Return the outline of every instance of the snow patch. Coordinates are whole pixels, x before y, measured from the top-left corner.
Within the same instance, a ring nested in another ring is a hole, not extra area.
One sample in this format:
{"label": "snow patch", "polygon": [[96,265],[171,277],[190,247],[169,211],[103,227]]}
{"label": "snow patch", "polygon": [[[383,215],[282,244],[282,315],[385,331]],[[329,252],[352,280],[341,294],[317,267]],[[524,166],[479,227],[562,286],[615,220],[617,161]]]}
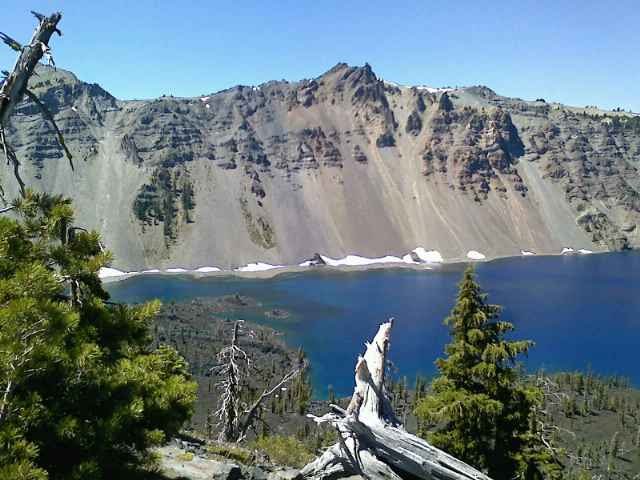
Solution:
{"label": "snow patch", "polygon": [[433,250],[428,251],[422,247],[416,247],[413,251],[423,262],[430,263],[441,263],[444,261],[442,256],[439,251]]}
{"label": "snow patch", "polygon": [[140,273],[146,274],[159,273],[160,273],[160,270],[158,269],[152,269],[148,270],[145,270]]}
{"label": "snow patch", "polygon": [[283,266],[277,265],[272,265],[260,262],[255,263],[250,263],[243,267],[236,269],[236,271],[243,272],[252,272],[265,271],[278,268],[283,268]]}
{"label": "snow patch", "polygon": [[403,263],[403,260],[395,256],[387,256],[376,258],[369,258],[356,255],[347,255],[346,257],[339,259],[334,259],[325,256],[321,256],[327,265],[334,266],[358,266],[385,263]]}
{"label": "snow patch", "polygon": [[167,273],[184,273],[188,272],[188,270],[181,268],[169,268],[164,271]]}
{"label": "snow patch", "polygon": [[411,255],[412,254],[407,254],[402,257],[402,259],[403,263],[412,264],[417,264],[420,262],[416,262]]}
{"label": "snow patch", "polygon": [[201,97],[200,100],[203,102],[207,102],[210,98],[210,96],[203,96],[205,97]]}
{"label": "snow patch", "polygon": [[204,267],[200,267],[195,270],[196,272],[205,273],[213,272],[217,272],[221,271],[221,269],[217,267],[214,267],[206,266]]}
{"label": "snow patch", "polygon": [[73,106],[71,109],[72,111],[77,113],[78,111],[77,107]]}
{"label": "snow patch", "polygon": [[536,255],[536,253],[531,251],[523,250],[521,250],[521,255],[526,256]]}
{"label": "snow patch", "polygon": [[128,274],[128,272],[120,271],[120,270],[108,267],[102,267],[101,269],[100,267],[98,274],[99,278],[110,278],[122,276]]}
{"label": "snow patch", "polygon": [[485,255],[479,252],[474,250],[471,250],[466,253],[467,258],[474,260],[483,260],[487,257]]}
{"label": "snow patch", "polygon": [[577,251],[581,254],[592,254],[593,252],[593,251],[586,249],[580,249]]}
{"label": "snow patch", "polygon": [[453,88],[448,88],[432,87],[421,85],[423,86],[416,86],[415,88],[419,90],[426,91],[429,93],[441,93],[450,92],[456,90]]}
{"label": "snow patch", "polygon": [[205,104],[205,107],[208,109],[210,109],[210,105],[209,104]]}

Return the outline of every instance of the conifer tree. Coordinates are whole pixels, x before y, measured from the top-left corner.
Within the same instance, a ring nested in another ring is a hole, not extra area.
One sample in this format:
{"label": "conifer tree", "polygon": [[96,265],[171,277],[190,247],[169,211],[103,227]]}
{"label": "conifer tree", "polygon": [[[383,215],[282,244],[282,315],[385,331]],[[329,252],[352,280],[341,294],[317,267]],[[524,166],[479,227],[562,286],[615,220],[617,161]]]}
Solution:
{"label": "conifer tree", "polygon": [[513,324],[499,320],[500,307],[486,303],[486,296],[476,281],[473,268],[469,267],[464,274],[454,308],[445,323],[450,329],[452,340],[446,347],[446,357],[435,361],[440,374],[432,381],[432,393],[419,400],[416,411],[422,435],[435,445],[462,460],[485,471],[496,480],[517,478],[539,479],[545,469],[550,475],[556,470],[551,454],[541,448],[537,440],[534,408],[541,400],[541,392],[536,388],[522,385],[516,363],[518,356],[527,352],[533,342],[507,340],[506,335],[513,330]]}
{"label": "conifer tree", "polygon": [[157,302],[131,307],[110,303],[96,272],[111,259],[101,246],[98,234],[73,226],[73,214],[70,201],[61,197],[34,193],[27,190],[24,197],[13,203],[15,218],[0,216],[0,383],[0,476],[3,480],[82,479],[125,478],[121,472],[137,466],[147,458],[148,448],[175,434],[191,413],[195,396],[195,384],[189,381],[186,362],[171,348],[150,349],[149,322],[158,310]]}

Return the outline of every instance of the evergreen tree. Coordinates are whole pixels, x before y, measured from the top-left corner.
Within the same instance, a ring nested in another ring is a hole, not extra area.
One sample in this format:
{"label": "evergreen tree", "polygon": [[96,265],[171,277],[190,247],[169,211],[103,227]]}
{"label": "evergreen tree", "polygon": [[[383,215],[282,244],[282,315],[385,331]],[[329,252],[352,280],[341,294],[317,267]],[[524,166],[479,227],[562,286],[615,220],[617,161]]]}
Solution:
{"label": "evergreen tree", "polygon": [[488,475],[497,480],[517,478],[534,479],[542,478],[543,469],[551,473],[555,470],[550,454],[539,447],[535,427],[534,408],[541,400],[541,392],[536,388],[522,385],[516,363],[517,356],[527,352],[532,345],[531,341],[510,341],[504,337],[513,330],[513,324],[499,320],[500,307],[488,304],[475,278],[474,270],[470,267],[465,271],[454,308],[445,323],[450,329],[452,340],[446,347],[446,357],[435,361],[440,374],[432,381],[432,392],[418,402],[416,412],[421,428],[420,433],[436,446],[470,464],[486,471]]}
{"label": "evergreen tree", "polygon": [[97,275],[98,270],[109,262],[110,256],[101,246],[98,235],[72,226],[73,218],[71,203],[67,199],[27,191],[24,198],[14,203],[15,218],[0,217],[0,423],[0,476],[3,480],[26,479],[87,479],[122,478],[121,472],[139,466],[148,459],[147,450],[175,433],[190,416],[195,398],[195,384],[189,380],[185,361],[171,348],[150,349],[149,322],[158,310],[157,302],[131,307],[110,303]]}

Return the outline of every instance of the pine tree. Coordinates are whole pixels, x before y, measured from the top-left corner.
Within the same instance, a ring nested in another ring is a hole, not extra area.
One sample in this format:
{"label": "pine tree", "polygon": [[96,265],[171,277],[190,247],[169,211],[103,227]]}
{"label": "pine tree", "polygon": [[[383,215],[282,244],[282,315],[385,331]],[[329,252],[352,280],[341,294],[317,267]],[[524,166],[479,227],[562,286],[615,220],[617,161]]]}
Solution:
{"label": "pine tree", "polygon": [[65,198],[26,191],[25,197],[14,204],[17,220],[0,216],[0,434],[0,476],[3,480],[28,479],[122,478],[119,472],[135,467],[148,458],[148,449],[174,434],[190,416],[195,398],[195,384],[189,381],[186,362],[171,348],[150,349],[149,322],[158,310],[157,302],[131,307],[110,303],[96,272],[111,259],[101,246],[98,234],[74,227],[71,203]]}
{"label": "pine tree", "polygon": [[[432,392],[417,403],[416,412],[421,428],[420,434],[438,447],[468,463],[484,470],[494,479],[522,478],[529,479],[541,478],[541,470],[553,471],[553,462],[549,454],[538,447],[534,418],[534,408],[541,400],[541,393],[537,388],[522,385],[516,363],[518,356],[527,352],[532,345],[531,341],[509,341],[504,337],[514,329],[511,323],[499,320],[500,307],[486,303],[486,296],[476,281],[474,270],[470,267],[465,271],[454,308],[445,323],[450,329],[452,340],[446,347],[446,357],[435,361],[440,374],[432,381]],[[435,427],[430,431],[426,430],[427,426]]]}

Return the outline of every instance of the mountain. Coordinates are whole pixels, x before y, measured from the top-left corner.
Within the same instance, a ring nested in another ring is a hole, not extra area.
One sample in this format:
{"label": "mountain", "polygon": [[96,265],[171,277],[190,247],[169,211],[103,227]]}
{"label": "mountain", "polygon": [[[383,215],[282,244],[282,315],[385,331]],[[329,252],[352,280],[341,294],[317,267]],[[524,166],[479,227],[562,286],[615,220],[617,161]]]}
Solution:
{"label": "mountain", "polygon": [[[52,131],[31,101],[22,102],[12,119],[8,136],[23,161],[23,177],[32,187],[69,195],[80,205],[78,223],[101,230],[106,246],[115,253],[115,267],[127,270],[152,267],[217,265],[224,268],[260,261],[276,264],[297,264],[318,252],[336,258],[351,254],[373,257],[404,254],[418,246],[440,251],[445,260],[463,259],[471,249],[491,257],[521,254],[522,250],[545,254],[559,253],[565,247],[602,251],[635,248],[640,245],[640,117],[633,114],[502,97],[486,87],[443,89],[399,86],[379,79],[370,66],[356,67],[341,63],[315,79],[296,82],[274,81],[252,87],[240,86],[198,98],[163,97],[153,100],[118,100],[98,85],[84,83],[68,72],[41,67],[29,85],[53,113],[75,158],[76,171],[72,172]],[[11,190],[12,179],[7,171],[2,182]]]}

